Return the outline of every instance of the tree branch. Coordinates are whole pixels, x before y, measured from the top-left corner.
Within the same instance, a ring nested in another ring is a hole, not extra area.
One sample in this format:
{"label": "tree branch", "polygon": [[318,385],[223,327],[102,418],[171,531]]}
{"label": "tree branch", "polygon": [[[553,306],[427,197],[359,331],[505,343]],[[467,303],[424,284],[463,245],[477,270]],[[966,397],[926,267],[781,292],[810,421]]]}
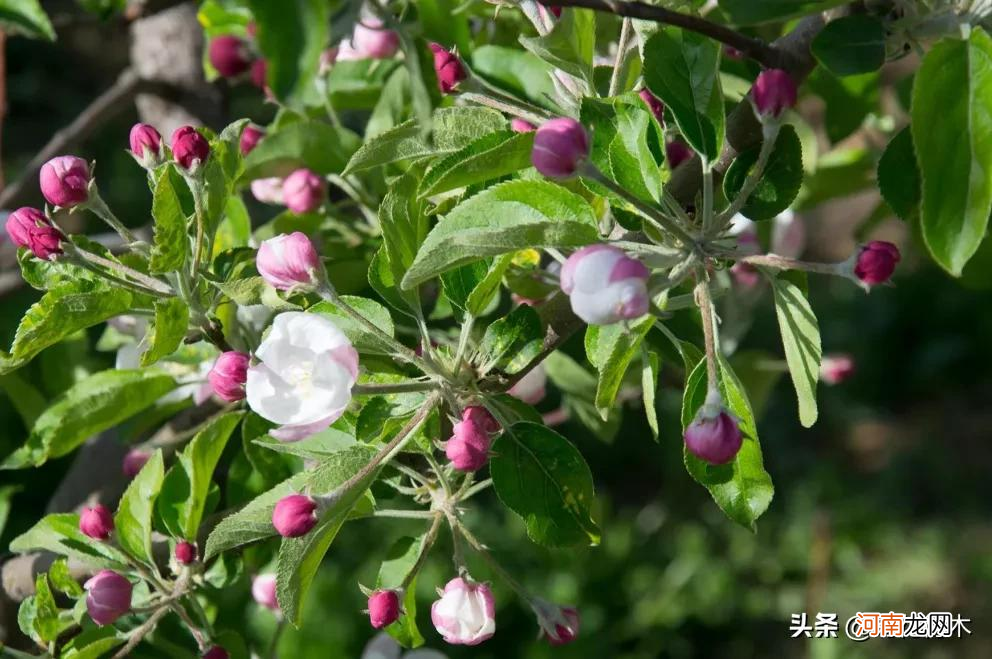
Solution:
{"label": "tree branch", "polygon": [[622,0],[537,0],[545,6],[578,7],[616,14],[620,16],[651,21],[682,28],[714,39],[737,50],[768,68],[786,68],[786,55],[773,46],[761,40],[741,33],[733,29],[690,14],[684,14],[661,7],[635,1],[629,2]]}

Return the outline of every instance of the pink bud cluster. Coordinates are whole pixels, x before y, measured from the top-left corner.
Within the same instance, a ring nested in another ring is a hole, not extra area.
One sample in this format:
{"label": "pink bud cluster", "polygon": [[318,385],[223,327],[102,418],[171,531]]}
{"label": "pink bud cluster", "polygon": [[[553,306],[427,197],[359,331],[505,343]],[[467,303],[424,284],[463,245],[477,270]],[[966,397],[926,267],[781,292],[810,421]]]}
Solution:
{"label": "pink bud cluster", "polygon": [[439,89],[442,94],[450,94],[456,91],[460,83],[468,79],[468,73],[457,54],[445,48],[440,44],[433,42],[429,44],[433,56],[433,63]]}
{"label": "pink bud cluster", "polygon": [[488,460],[492,434],[499,431],[500,425],[484,407],[478,406],[470,406],[463,409],[462,420],[454,424],[452,437],[448,441],[445,446],[446,455],[455,469],[467,472],[475,471],[483,467]]}
{"label": "pink bud cluster", "polygon": [[22,207],[11,213],[8,217],[5,226],[8,235],[14,245],[30,250],[35,257],[44,260],[49,260],[63,252],[61,243],[64,238],[63,234],[58,230],[42,212],[34,208]]}

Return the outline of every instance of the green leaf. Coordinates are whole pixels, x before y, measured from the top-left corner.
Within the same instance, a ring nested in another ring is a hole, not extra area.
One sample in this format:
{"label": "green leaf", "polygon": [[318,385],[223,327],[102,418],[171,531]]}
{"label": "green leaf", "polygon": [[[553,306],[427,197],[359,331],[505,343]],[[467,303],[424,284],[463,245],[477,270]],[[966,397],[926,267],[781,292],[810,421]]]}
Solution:
{"label": "green leaf", "polygon": [[33,627],[39,638],[46,643],[52,641],[57,637],[59,629],[59,612],[49,585],[46,573],[37,574],[35,585],[35,593],[34,597],[35,607],[35,613],[33,621]]}
{"label": "green leaf", "polygon": [[555,98],[555,89],[552,79],[553,67],[532,53],[513,48],[490,44],[486,44],[472,50],[472,68],[474,72],[497,83],[500,88],[519,93],[524,97],[541,105],[548,105],[548,99]]}
{"label": "green leaf", "polygon": [[920,171],[917,165],[911,130],[908,125],[892,138],[879,161],[877,171],[877,181],[883,198],[898,216],[908,221],[918,217],[921,193]]}
{"label": "green leaf", "polygon": [[154,221],[154,238],[149,268],[152,273],[164,273],[178,270],[183,267],[187,254],[190,250],[187,232],[187,217],[183,210],[178,193],[174,186],[175,173],[173,164],[162,168],[153,193],[152,214]]}
{"label": "green leaf", "polygon": [[449,152],[457,151],[487,134],[506,129],[508,123],[501,113],[488,108],[472,107],[452,107],[437,109],[433,116],[433,135],[435,147],[440,151]]}
{"label": "green leaf", "polygon": [[508,374],[515,374],[539,355],[543,346],[544,332],[539,316],[535,310],[528,305],[519,305],[506,316],[494,322],[487,327],[478,349],[478,372],[483,375],[496,367]]}
{"label": "green leaf", "polygon": [[60,659],[97,659],[104,657],[114,649],[124,644],[128,637],[113,626],[87,628],[67,642],[60,655]]}
{"label": "green leaf", "polygon": [[483,315],[498,294],[502,279],[512,260],[513,254],[505,254],[493,259],[484,259],[444,273],[441,277],[445,293],[451,303],[474,316]]}
{"label": "green leaf", "polygon": [[587,354],[599,373],[595,402],[601,416],[605,420],[615,403],[617,395],[631,361],[639,352],[643,339],[654,324],[655,318],[650,314],[641,319],[630,323],[629,328],[622,323],[604,326],[588,326],[586,333]]}
{"label": "green leaf", "polygon": [[53,27],[39,0],[0,0],[0,25],[7,32],[32,38],[56,41],[56,35]]}
{"label": "green leaf", "polygon": [[596,214],[584,199],[560,186],[542,181],[520,181],[499,184],[473,196],[457,206],[437,223],[422,244],[415,260],[402,281],[402,287],[408,289],[440,273],[481,257],[497,255],[526,248],[555,247],[579,247],[596,241],[598,237]]}
{"label": "green leaf", "polygon": [[[642,101],[635,97],[609,100],[583,99],[580,118],[583,124],[591,129],[592,139],[590,159],[605,174],[621,186],[645,201],[660,200],[662,183],[661,170],[651,147],[653,143],[660,153],[662,138],[656,123]],[[611,203],[627,204],[600,186],[593,184],[597,191],[611,198]]]}
{"label": "green leaf", "polygon": [[[298,627],[301,621],[303,602],[322,559],[343,523],[354,514],[353,510],[364,497],[368,489],[378,476],[379,469],[373,469],[370,473],[346,491],[339,492],[337,497],[321,515],[317,525],[307,534],[298,538],[283,538],[277,558],[277,596],[282,612],[293,625]],[[316,493],[329,493],[360,471],[372,457],[367,454],[364,460],[358,450],[351,450],[338,453],[319,466],[308,482],[309,490]]]}
{"label": "green leaf", "polygon": [[420,185],[419,196],[423,197],[482,182],[493,180],[529,167],[534,136],[533,132],[517,133],[510,131],[501,131],[489,134],[473,142],[462,149],[437,161],[428,168]]}
{"label": "green leaf", "polygon": [[286,0],[277,4],[266,0],[249,0],[248,4],[258,25],[258,44],[267,64],[267,84],[277,98],[299,104],[316,79],[322,51],[326,48],[329,36],[331,5],[323,0]]}
{"label": "green leaf", "polygon": [[[428,225],[422,202],[416,199],[417,180],[410,174],[393,182],[380,206],[378,216],[383,236],[384,247],[391,272],[393,282],[399,282],[415,259],[418,250],[428,233]],[[419,308],[419,297],[415,291],[406,292],[397,291],[406,301],[408,306],[414,309]]]}
{"label": "green leaf", "polygon": [[52,586],[57,590],[72,598],[78,598],[85,594],[85,590],[70,573],[67,560],[64,558],[59,558],[49,567],[48,574]]}
{"label": "green leaf", "polygon": [[312,471],[306,471],[295,474],[254,499],[238,511],[222,519],[207,538],[204,561],[230,549],[276,535],[272,522],[272,512],[277,502],[285,496],[303,491],[308,486],[316,493],[327,492],[346,480],[369,461],[377,453],[373,447],[358,444],[335,452],[331,455],[323,456],[321,464]]}
{"label": "green leaf", "polygon": [[656,405],[656,391],[660,368],[660,356],[657,351],[645,349],[642,343],[642,399],[648,424],[652,431],[653,438],[657,441],[659,434],[659,426]]}
{"label": "green leaf", "polygon": [[427,535],[423,534],[417,537],[401,537],[391,546],[380,567],[376,583],[376,589],[389,589],[396,590],[402,588],[409,576],[410,582],[405,586],[403,605],[403,613],[398,620],[386,627],[386,632],[405,648],[415,648],[423,644],[424,640],[416,624],[416,577],[415,571],[419,556],[427,549],[423,546]]}
{"label": "green leaf", "polygon": [[816,13],[844,4],[848,0],[719,0],[719,6],[726,14],[730,22],[739,25],[750,25],[767,22],[782,20],[798,16]]}
{"label": "green leaf", "polygon": [[520,422],[505,430],[493,445],[490,466],[494,487],[501,501],[525,520],[528,536],[536,543],[551,547],[567,546],[582,543],[599,544],[600,532],[590,513],[594,495],[592,475],[580,452],[566,439],[551,429],[536,423]]}
{"label": "green leaf", "polygon": [[922,177],[921,220],[923,238],[934,259],[952,275],[959,276],[965,264],[977,250],[985,234],[992,205],[992,177],[988,173],[992,165],[992,41],[982,28],[974,28],[968,41],[950,38],[942,40],[927,53],[915,77],[912,99],[912,136]]}
{"label": "green leaf", "polygon": [[787,363],[798,399],[800,421],[804,427],[811,427],[816,421],[818,414],[816,396],[816,388],[818,383],[822,350],[817,319],[804,294],[796,285],[783,278],[775,278],[772,282],[777,316]]}
{"label": "green leaf", "polygon": [[65,284],[51,290],[47,293],[25,313],[18,327],[11,349],[11,358],[5,361],[0,368],[0,373],[9,372],[29,361],[42,350],[61,341],[76,332],[126,312],[132,304],[132,295],[125,290],[94,285],[92,282],[81,281],[73,284]]}
{"label": "green leaf", "polygon": [[424,138],[422,129],[413,118],[366,141],[352,156],[343,173],[349,174],[404,160],[417,160],[434,154],[434,148]]}
{"label": "green leaf", "polygon": [[[717,504],[730,519],[753,531],[757,519],[766,510],[775,492],[770,477],[765,471],[754,418],[746,393],[730,366],[721,355],[720,362],[720,390],[731,413],[739,420],[744,439],[741,449],[732,462],[722,465],[711,465],[699,459],[684,448],[684,461],[691,476],[708,490]],[[683,430],[689,425],[704,402],[706,394],[706,363],[702,358],[687,379],[683,402],[682,417]]]}
{"label": "green leaf", "polygon": [[180,346],[186,334],[189,322],[189,306],[180,298],[157,299],[154,305],[155,313],[154,321],[149,329],[147,337],[148,346],[141,356],[141,366],[149,366],[161,359],[175,352]]}
{"label": "green leaf", "polygon": [[26,427],[33,426],[37,418],[44,410],[47,405],[47,399],[37,387],[27,382],[21,374],[15,372],[0,375],[0,388],[14,407]]}
{"label": "green leaf", "polygon": [[681,133],[692,147],[713,162],[718,158],[724,141],[725,123],[723,98],[719,74],[720,44],[710,38],[674,28],[667,27],[660,30],[645,43],[643,51],[645,83],[650,91],[662,101],[674,117]]}
{"label": "green leaf", "polygon": [[296,169],[304,166],[323,176],[332,173],[339,173],[344,169],[361,142],[356,135],[345,129],[338,129],[320,121],[298,121],[267,135],[246,158],[244,180],[251,180],[267,177],[284,176]]}
{"label": "green leaf", "polygon": [[336,62],[327,75],[327,95],[333,107],[338,110],[372,109],[383,92],[384,86],[400,65],[399,61],[370,59]]}
{"label": "green leaf", "polygon": [[16,469],[43,464],[47,459],[60,457],[69,453],[91,437],[118,424],[148,407],[175,387],[175,381],[171,376],[155,370],[107,370],[92,375],[80,381],[62,394],[38,417],[25,444],[0,464],[0,469]]}
{"label": "green leaf", "polygon": [[22,489],[20,485],[7,485],[0,487],[0,536],[2,534],[7,522],[11,508],[11,500],[14,495]]}
{"label": "green leaf", "polygon": [[120,501],[114,520],[118,543],[125,552],[151,566],[155,565],[151,546],[152,522],[156,499],[162,487],[165,473],[162,452],[160,448],[152,455],[139,472],[130,482]]}
{"label": "green leaf", "polygon": [[157,503],[158,512],[166,528],[173,537],[191,540],[195,539],[206,504],[214,470],[230,436],[243,416],[242,412],[231,412],[215,418],[199,431],[178,456],[178,461],[169,470],[164,479]]}
{"label": "green leaf", "polygon": [[590,10],[573,8],[562,13],[549,34],[536,37],[520,37],[520,42],[525,48],[553,66],[592,85],[594,81],[593,74],[593,57],[595,53],[596,29],[595,13]]}
{"label": "green leaf", "polygon": [[59,555],[76,559],[86,564],[101,568],[124,569],[127,564],[127,558],[119,549],[108,543],[97,541],[86,536],[79,529],[79,515],[75,513],[58,513],[45,516],[30,529],[13,540],[9,545],[10,552],[23,553],[40,550],[47,550]]}
{"label": "green leaf", "polygon": [[[330,319],[349,339],[357,350],[362,353],[392,354],[392,347],[343,310],[330,301],[323,301],[309,308],[308,312],[322,315]],[[341,296],[342,301],[351,307],[390,337],[394,336],[395,330],[392,318],[387,308],[375,300],[354,296]]]}
{"label": "green leaf", "polygon": [[886,38],[885,29],[880,19],[874,16],[858,14],[839,18],[830,22],[817,34],[811,45],[811,51],[820,63],[834,74],[841,76],[854,75],[878,70],[885,63],[886,51]]}
{"label": "green leaf", "polygon": [[[758,221],[773,218],[790,206],[797,196],[803,180],[802,149],[799,138],[792,125],[783,125],[780,131],[760,181],[740,212],[750,219]],[[728,199],[736,197],[757,160],[760,147],[755,147],[737,155],[724,177],[724,192]]]}

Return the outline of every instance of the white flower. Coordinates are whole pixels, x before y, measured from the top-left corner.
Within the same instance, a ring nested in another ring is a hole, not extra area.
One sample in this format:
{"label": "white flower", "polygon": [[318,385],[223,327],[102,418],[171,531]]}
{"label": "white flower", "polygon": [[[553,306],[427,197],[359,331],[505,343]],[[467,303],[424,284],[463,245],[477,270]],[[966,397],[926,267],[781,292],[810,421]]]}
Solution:
{"label": "white flower", "polygon": [[570,297],[572,310],[580,318],[591,325],[609,325],[623,320],[641,317],[648,312],[650,302],[646,286],[650,272],[641,262],[627,256],[622,250],[606,244],[595,244],[583,248],[571,254],[563,266],[560,275],[561,290]]}
{"label": "white flower", "polygon": [[348,339],[334,323],[320,315],[301,312],[287,312],[276,316],[269,333],[255,352],[258,363],[247,370],[246,397],[249,407],[259,415],[282,426],[269,434],[283,441],[296,441],[325,429],[342,415],[351,400],[351,388],[356,380],[358,371],[358,355]]}
{"label": "white flower", "polygon": [[282,177],[270,177],[255,180],[251,182],[250,187],[252,194],[259,202],[276,205],[283,205]]}
{"label": "white flower", "polygon": [[488,585],[473,582],[457,577],[447,583],[439,599],[432,604],[431,615],[433,624],[446,642],[451,644],[476,645],[492,637],[495,631],[495,621],[494,598]]}

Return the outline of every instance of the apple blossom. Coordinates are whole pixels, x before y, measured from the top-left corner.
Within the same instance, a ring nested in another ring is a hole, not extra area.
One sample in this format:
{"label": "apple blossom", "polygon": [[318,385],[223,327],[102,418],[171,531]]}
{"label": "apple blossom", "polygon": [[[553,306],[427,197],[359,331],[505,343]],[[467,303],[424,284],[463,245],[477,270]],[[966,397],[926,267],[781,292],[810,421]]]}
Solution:
{"label": "apple blossom", "polygon": [[63,252],[61,244],[64,237],[60,231],[54,227],[45,215],[39,210],[28,207],[23,207],[14,211],[8,216],[5,227],[11,242],[18,247],[24,247],[30,250],[35,257],[44,260],[48,260]]}
{"label": "apple blossom", "polygon": [[270,177],[253,180],[250,185],[251,192],[257,201],[268,204],[279,205],[284,205],[283,188],[283,179],[278,177]]}
{"label": "apple blossom", "polygon": [[132,585],[125,577],[111,570],[105,569],[100,571],[84,583],[84,588],[87,592],[86,599],[87,612],[95,623],[99,626],[110,624],[129,611],[131,607]]}
{"label": "apple blossom", "polygon": [[132,127],[129,136],[130,149],[137,162],[146,168],[156,167],[164,161],[164,152],[161,135],[154,127],[148,124],[138,123]]}
{"label": "apple blossom", "polygon": [[253,150],[265,135],[265,130],[252,124],[247,124],[243,130],[239,140],[239,148],[242,154],[246,156]]}
{"label": "apple blossom", "polygon": [[855,373],[856,367],[853,357],[847,354],[829,354],[823,356],[821,360],[820,373],[820,379],[825,383],[829,385],[834,385],[842,383]]}
{"label": "apple blossom", "polygon": [[70,208],[86,201],[89,197],[89,186],[92,180],[92,174],[89,164],[81,158],[74,156],[58,156],[47,161],[42,167],[39,174],[40,187],[43,195],[48,202],[54,206]]}
{"label": "apple blossom", "polygon": [[259,415],[281,426],[269,434],[283,441],[295,441],[325,429],[343,414],[351,400],[351,389],[358,376],[358,354],[348,339],[332,321],[318,314],[301,312],[286,312],[276,316],[268,334],[255,352],[258,362],[247,370],[246,396],[249,407]]}
{"label": "apple blossom", "polygon": [[273,573],[263,573],[254,577],[252,581],[251,591],[254,601],[260,605],[273,611],[279,611],[279,606],[276,593],[277,587],[277,576]]}
{"label": "apple blossom", "polygon": [[122,470],[125,476],[130,479],[137,475],[151,457],[151,453],[135,448],[131,448],[123,459]]}
{"label": "apple blossom", "polygon": [[251,65],[251,53],[247,43],[239,37],[232,35],[222,35],[212,39],[209,44],[208,51],[208,58],[211,64],[222,77],[233,77],[246,72]]}
{"label": "apple blossom", "polygon": [[868,286],[884,283],[889,280],[901,258],[898,248],[892,243],[885,241],[872,241],[861,247],[855,258],[854,275],[862,282]]}
{"label": "apple blossom", "polygon": [[293,212],[299,214],[311,212],[317,209],[323,202],[327,194],[326,181],[321,177],[309,169],[301,168],[290,173],[283,181],[282,191],[283,203]]}
{"label": "apple blossom", "polygon": [[87,507],[80,513],[79,522],[79,530],[85,535],[91,538],[99,540],[106,540],[110,536],[114,529],[114,523],[112,515],[109,509],[102,505],[98,504],[92,507]]}
{"label": "apple blossom", "polygon": [[384,29],[384,24],[380,19],[373,17],[364,17],[354,27],[351,42],[356,51],[366,58],[375,59],[387,59],[393,57],[398,50],[400,45],[399,36],[394,30]]}
{"label": "apple blossom", "polygon": [[578,636],[580,625],[580,616],[578,611],[575,607],[560,606],[539,598],[534,598],[531,604],[541,630],[541,636],[554,646],[564,645],[572,642]]}
{"label": "apple blossom", "polygon": [[582,248],[569,256],[562,269],[560,279],[562,291],[569,295],[573,312],[584,321],[593,325],[609,325],[625,319],[639,318],[648,312],[649,300],[646,283],[650,273],[641,262],[629,257],[621,250],[606,244],[597,244]]}
{"label": "apple blossom", "polygon": [[187,541],[184,540],[177,543],[174,550],[174,555],[178,563],[182,565],[188,565],[196,561],[198,553],[195,545]]}
{"label": "apple blossom", "polygon": [[580,163],[588,157],[590,148],[589,137],[584,127],[574,119],[565,117],[548,120],[538,128],[535,134],[530,163],[542,174],[550,178],[568,178],[575,174]]}
{"label": "apple blossom", "polygon": [[743,439],[738,420],[733,417],[723,406],[722,397],[718,391],[710,391],[707,395],[706,401],[697,413],[695,418],[685,430],[684,439],[687,449],[698,458],[711,464],[717,465],[726,463],[733,459],[741,448]]}
{"label": "apple blossom", "polygon": [[201,165],[206,162],[210,154],[210,146],[206,139],[194,127],[186,125],[178,128],[173,132],[171,139],[171,147],[175,161],[185,170],[194,171]]}
{"label": "apple blossom", "polygon": [[311,497],[299,494],[285,496],[279,500],[273,509],[272,522],[278,533],[284,537],[299,537],[309,532],[317,524],[317,501]]}
{"label": "apple blossom", "polygon": [[215,394],[226,402],[233,402],[241,400],[245,397],[244,389],[250,357],[246,352],[228,351],[223,353],[218,357],[208,375],[208,380]]}
{"label": "apple blossom", "polygon": [[322,263],[312,243],[306,235],[300,232],[295,232],[290,234],[282,234],[263,241],[259,248],[256,258],[256,267],[259,273],[268,284],[280,290],[291,290],[303,287],[317,286],[323,277]]}
{"label": "apple blossom", "polygon": [[433,603],[431,610],[432,623],[448,644],[477,645],[492,637],[495,632],[495,605],[493,595],[488,585],[474,582],[458,577],[447,582],[439,600]]}
{"label": "apple blossom", "polygon": [[759,74],[751,90],[751,97],[755,108],[760,117],[778,118],[786,109],[792,108],[797,103],[797,86],[793,79],[786,71],[779,69],[766,69]]}
{"label": "apple blossom", "polygon": [[434,67],[440,91],[444,94],[449,94],[456,90],[458,84],[467,79],[467,73],[458,56],[437,43],[431,42],[429,46],[433,54]]}
{"label": "apple blossom", "polygon": [[398,620],[401,614],[400,594],[395,590],[377,590],[370,595],[368,599],[368,610],[371,626],[376,629],[380,629],[389,625]]}

